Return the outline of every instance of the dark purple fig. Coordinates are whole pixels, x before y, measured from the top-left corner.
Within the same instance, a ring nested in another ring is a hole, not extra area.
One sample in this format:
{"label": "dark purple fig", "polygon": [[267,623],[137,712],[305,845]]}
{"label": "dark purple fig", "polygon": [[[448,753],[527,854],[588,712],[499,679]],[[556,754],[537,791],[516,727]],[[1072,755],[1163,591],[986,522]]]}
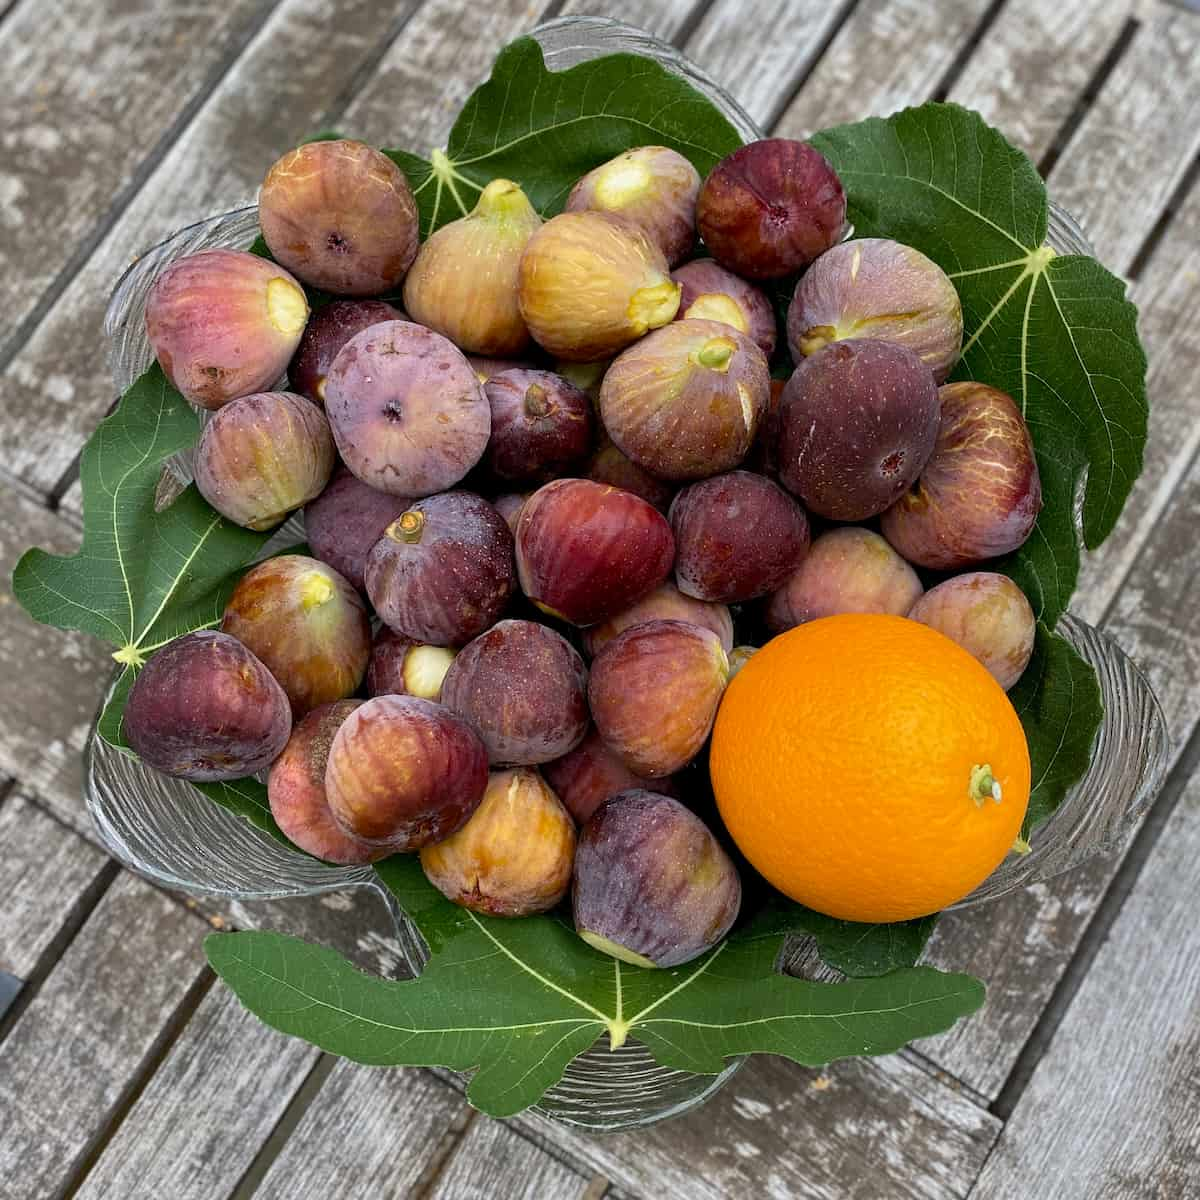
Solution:
{"label": "dark purple fig", "polygon": [[408,321],[404,313],[384,301],[372,300],[352,301],[332,301],[318,310],[310,317],[297,350],[288,367],[288,381],[292,390],[319,404],[324,404],[326,377],[330,367],[343,346],[354,336],[373,325],[392,320]]}
{"label": "dark purple fig", "polygon": [[497,497],[492,501],[493,505],[504,519],[515,536],[518,519],[527,497],[521,494],[509,493]]}
{"label": "dark purple fig", "polygon": [[592,443],[592,405],[585,394],[560,376],[541,370],[510,370],[493,376],[484,387],[491,409],[491,435],[483,461],[494,477],[507,483],[538,483],[550,480],[587,455]]}
{"label": "dark purple fig", "polygon": [[433,701],[440,700],[443,680],[456,655],[452,649],[418,643],[383,626],[375,637],[366,674],[366,688],[370,696],[387,694],[410,695]]}
{"label": "dark purple fig", "polygon": [[583,641],[586,653],[593,657],[616,636],[628,628],[655,620],[682,620],[710,630],[717,635],[726,651],[731,650],[733,645],[733,622],[728,607],[720,603],[710,603],[682,593],[673,583],[667,582],[633,605],[603,623],[588,627],[583,633]]}
{"label": "dark purple fig", "polygon": [[749,469],[772,478],[778,478],[778,457],[780,422],[780,405],[787,381],[771,378],[768,402],[746,464]]}
{"label": "dark purple fig", "polygon": [[586,474],[589,479],[633,494],[648,502],[662,513],[666,514],[675,491],[673,485],[657,478],[631,460],[606,437],[589,461]]}
{"label": "dark purple fig", "polygon": [[706,320],[729,325],[758,344],[768,358],[774,353],[777,335],[776,320],[771,303],[763,291],[729,271],[712,259],[696,259],[672,271],[672,278],[683,288],[676,320]]}

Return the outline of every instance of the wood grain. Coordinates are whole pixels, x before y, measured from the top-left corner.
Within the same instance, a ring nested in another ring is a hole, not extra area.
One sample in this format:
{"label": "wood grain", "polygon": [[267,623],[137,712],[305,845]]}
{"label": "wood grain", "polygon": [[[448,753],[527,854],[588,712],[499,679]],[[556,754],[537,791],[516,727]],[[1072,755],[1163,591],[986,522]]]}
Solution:
{"label": "wood grain", "polygon": [[696,7],[696,0],[607,0],[602,5],[593,0],[566,0],[560,11],[560,15],[601,15],[626,23],[655,34],[670,41],[684,25]]}

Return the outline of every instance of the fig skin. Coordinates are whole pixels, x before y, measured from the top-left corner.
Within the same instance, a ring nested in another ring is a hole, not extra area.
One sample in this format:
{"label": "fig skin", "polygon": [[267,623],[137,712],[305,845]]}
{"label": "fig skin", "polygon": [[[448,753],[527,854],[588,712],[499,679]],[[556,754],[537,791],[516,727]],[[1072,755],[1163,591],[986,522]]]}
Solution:
{"label": "fig skin", "polygon": [[518,297],[521,314],[534,339],[551,355],[571,362],[589,362],[612,357],[645,333],[673,321],[678,305],[680,287],[671,281],[664,254],[638,226],[609,214],[586,211],[561,213],[545,223],[529,241],[520,263]]}
{"label": "fig skin", "polygon": [[587,477],[593,481],[632,493],[641,498],[665,515],[675,493],[675,488],[670,484],[655,477],[627,457],[621,450],[605,437],[603,444],[595,451],[587,466]]}
{"label": "fig skin", "polygon": [[575,821],[581,825],[585,824],[600,804],[620,792],[637,788],[648,788],[675,798],[679,793],[672,777],[664,777],[651,781],[630,770],[613,751],[606,746],[593,727],[577,747],[561,758],[541,766],[542,773]]}
{"label": "fig skin", "polygon": [[589,720],[587,704],[587,670],[580,655],[561,635],[544,625],[526,620],[502,620],[468,644],[456,657],[443,681],[441,702],[468,721],[481,736],[493,767],[537,765],[560,757],[576,746],[585,735]]}
{"label": "fig skin", "polygon": [[675,496],[669,515],[676,542],[675,578],[680,591],[699,600],[726,604],[744,602],[776,590],[799,565],[810,545],[809,523],[802,507],[771,479],[746,471],[736,471],[691,484]]}
{"label": "fig skin", "polygon": [[492,377],[484,387],[491,411],[491,435],[483,462],[494,477],[505,483],[543,483],[561,474],[588,454],[592,444],[592,406],[585,394],[565,379],[550,372],[530,369],[504,371]]}
{"label": "fig skin", "polygon": [[259,194],[259,216],[262,234],[274,258],[307,284],[343,296],[374,296],[398,286],[417,254],[419,221],[416,204],[404,173],[383,153],[358,141],[342,139],[310,142],[284,154],[268,171]]}
{"label": "fig skin", "polygon": [[285,693],[263,663],[237,639],[217,631],[195,631],[171,641],[148,660],[136,678],[125,706],[122,729],[129,746],[146,764],[167,775],[198,782],[232,780],[254,774],[266,768],[283,751],[292,730],[291,710]]}
{"label": "fig skin", "polygon": [[741,883],[735,865],[700,818],[675,799],[650,791],[638,789],[617,794],[599,807],[580,833],[573,877],[573,908],[576,930],[593,948],[638,966],[667,968],[686,963],[718,944],[735,922],[741,905]]}
{"label": "fig skin", "polygon": [[679,620],[660,620],[632,626],[608,643],[593,661],[587,692],[593,719],[602,739],[631,770],[648,779],[673,774],[688,764],[699,752],[710,732],[729,675],[729,662],[719,637],[710,630]]}
{"label": "fig skin", "polygon": [[1042,506],[1040,477],[1029,431],[1016,404],[1007,394],[983,384],[967,381],[945,385],[939,390],[940,422],[933,452],[914,488],[902,496],[882,517],[883,534],[908,561],[931,569],[954,570],[1017,550],[1030,536]]}
{"label": "fig skin", "polygon": [[155,280],[146,301],[145,323],[148,339],[168,380],[190,403],[214,411],[235,399],[269,389],[280,379],[300,342],[310,312],[300,284],[282,266],[247,252],[212,248],[170,263]]}
{"label": "fig skin", "polygon": [[441,335],[410,322],[393,321],[375,325],[353,337],[336,356],[326,380],[326,410],[339,453],[347,466],[361,481],[379,490],[402,496],[425,496],[448,489],[463,478],[482,457],[491,431],[490,407],[478,378],[458,349]]}
{"label": "fig skin", "polygon": [[781,278],[800,270],[841,239],[845,227],[846,199],[842,184],[828,161],[810,143],[776,138],[747,143],[719,162],[706,179],[697,201],[697,225],[706,246],[717,261],[743,278],[758,280]]}
{"label": "fig skin", "polygon": [[908,615],[912,619],[932,627],[960,645],[981,662],[1006,691],[1018,682],[1033,654],[1036,631],[1036,619],[1029,601],[1019,587],[1007,576],[989,572],[971,572],[948,579],[927,591],[913,606]]}
{"label": "fig skin", "polygon": [[384,695],[365,701],[348,716],[334,736],[329,753],[325,781],[330,810],[339,828],[363,841],[397,852],[408,852],[448,836],[464,825],[483,797],[487,781],[487,753],[481,741],[469,725],[442,705],[411,696]]}
{"label": "fig skin", "polygon": [[491,503],[504,519],[515,536],[518,519],[526,499],[526,495],[515,493],[508,493],[497,497]]}
{"label": "fig skin", "polygon": [[327,485],[336,462],[336,453],[328,422],[319,407],[303,397],[290,392],[265,392],[238,398],[217,411],[203,429],[195,450],[194,471],[196,486],[208,503],[229,520],[252,530],[267,530],[279,524],[288,514],[318,496]]}
{"label": "fig skin", "polygon": [[912,351],[930,368],[937,383],[943,383],[959,359],[962,344],[963,322],[960,299],[951,281],[936,263],[914,248],[889,239],[864,238],[838,244],[817,258],[797,284],[787,314],[787,339],[794,363],[835,341],[847,338],[877,339],[897,343]]}
{"label": "fig skin", "polygon": [[564,378],[585,393],[598,416],[599,391],[603,376],[611,362],[611,358],[598,361],[579,362],[556,361],[553,367],[554,372]]}
{"label": "fig skin", "polygon": [[370,487],[343,467],[337,471],[323,491],[305,507],[304,516],[306,539],[314,557],[334,568],[360,591],[365,590],[365,567],[368,554],[390,524],[412,504],[412,498],[392,495]]}
{"label": "fig skin", "polygon": [[463,351],[502,358],[518,354],[529,346],[530,336],[517,304],[517,276],[521,256],[530,237],[543,224],[522,190],[510,180],[494,179],[484,188],[472,212],[435,230],[421,247],[404,283],[404,304],[414,320],[446,336]]}
{"label": "fig skin", "polygon": [[261,660],[287,693],[295,721],[317,706],[348,697],[357,690],[364,677],[371,649],[370,625],[362,599],[348,581],[323,562],[301,555],[282,555],[265,560],[249,570],[237,584],[224,610],[221,631],[237,638]]}
{"label": "fig skin", "polygon": [[780,404],[779,480],[813,512],[837,521],[859,521],[878,514],[895,502],[919,476],[933,452],[939,421],[938,393],[931,372],[911,351],[892,343],[859,339],[837,341],[802,361],[784,388]]}
{"label": "fig skin", "polygon": [[292,390],[323,406],[326,376],[336,356],[347,341],[366,328],[387,321],[408,319],[404,313],[386,302],[377,300],[341,300],[329,303],[315,312],[310,318],[295,354],[288,367],[288,382]]}
{"label": "fig skin", "polygon": [[443,680],[456,655],[452,649],[418,643],[383,626],[375,637],[366,673],[366,690],[371,697],[385,694],[412,695],[432,701],[440,701]]}
{"label": "fig skin", "polygon": [[474,371],[480,383],[485,384],[494,376],[506,371],[517,369],[533,369],[534,363],[524,360],[497,358],[466,354],[466,359]]}
{"label": "fig skin", "polygon": [[711,258],[692,260],[673,271],[671,278],[682,286],[681,298],[676,320],[693,319],[709,320],[729,325],[755,342],[769,359],[775,350],[777,334],[775,315],[771,303],[763,291],[729,271]]}
{"label": "fig skin", "polygon": [[451,492],[417,501],[391,524],[370,552],[365,572],[367,593],[380,619],[393,630],[418,642],[447,647],[464,644],[492,625],[502,614],[516,586],[512,532],[494,507],[470,492]]}
{"label": "fig skin", "polygon": [[733,622],[728,607],[722,603],[710,603],[685,594],[671,582],[667,582],[633,605],[601,624],[591,626],[583,631],[583,642],[586,653],[593,658],[615,637],[626,629],[654,620],[681,620],[710,630],[718,636],[727,653],[733,648]]}
{"label": "fig skin", "polygon": [[518,518],[516,538],[517,569],[522,590],[541,610],[582,627],[608,620],[643,598],[668,578],[676,551],[669,525],[660,512],[634,494],[587,480],[559,479],[544,486],[527,499]]}
{"label": "fig skin", "polygon": [[466,824],[448,838],[420,849],[420,863],[428,880],[453,903],[490,916],[519,917],[549,911],[565,897],[571,882],[576,843],[575,824],[557,796],[534,769],[520,768],[492,773],[482,801]]}
{"label": "fig skin", "polygon": [[284,835],[301,849],[324,861],[344,865],[364,864],[377,861],[391,853],[387,848],[369,845],[346,833],[335,822],[330,811],[325,790],[325,775],[330,746],[337,729],[363,701],[351,699],[322,705],[312,710],[295,726],[285,749],[272,766],[267,780],[268,800],[273,817]]}
{"label": "fig skin", "polygon": [[767,626],[776,634],[810,620],[846,613],[884,613],[906,616],[924,592],[916,573],[879,534],[861,527],[834,528],[817,537],[799,566],[768,601],[765,615]]}
{"label": "fig skin", "polygon": [[630,459],[655,476],[675,482],[702,478],[736,467],[748,454],[769,398],[769,371],[765,356],[755,343],[729,326],[713,321],[685,320],[651,333],[616,358],[603,379],[600,401],[602,420],[610,438]]}
{"label": "fig skin", "polygon": [[568,197],[564,210],[604,212],[627,219],[642,229],[659,248],[671,267],[685,259],[696,243],[695,210],[701,183],[700,175],[690,161],[678,152],[662,146],[643,146],[628,150],[588,172],[576,183]]}
{"label": "fig skin", "polygon": [[770,382],[769,398],[754,442],[745,464],[749,469],[774,479],[778,479],[778,459],[780,428],[780,408],[786,381],[772,378]]}

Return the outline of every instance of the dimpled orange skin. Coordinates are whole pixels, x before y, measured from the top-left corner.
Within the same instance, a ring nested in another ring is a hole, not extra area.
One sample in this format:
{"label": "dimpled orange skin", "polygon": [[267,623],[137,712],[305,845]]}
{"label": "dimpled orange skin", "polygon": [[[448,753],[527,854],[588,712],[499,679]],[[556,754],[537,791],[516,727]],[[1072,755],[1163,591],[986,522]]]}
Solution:
{"label": "dimpled orange skin", "polygon": [[[746,662],[725,692],[713,732],[710,771],[721,816],[742,853],[771,884],[798,902],[836,918],[862,922],[900,921],[936,912],[966,895],[1000,864],[1017,838],[1028,802],[1031,766],[1023,728],[1005,693],[982,665],[945,636],[906,618],[879,614],[847,614],[814,620],[773,639]],[[989,764],[1002,798],[977,801],[971,795],[972,770]]]}

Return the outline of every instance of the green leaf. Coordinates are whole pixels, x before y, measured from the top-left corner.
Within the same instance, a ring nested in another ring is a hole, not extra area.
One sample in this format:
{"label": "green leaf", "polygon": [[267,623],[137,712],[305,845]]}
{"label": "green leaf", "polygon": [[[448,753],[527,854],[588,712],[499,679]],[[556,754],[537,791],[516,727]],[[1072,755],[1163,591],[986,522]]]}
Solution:
{"label": "green leaf", "polygon": [[423,236],[471,210],[482,188],[499,176],[519,183],[543,217],[560,211],[573,184],[586,172],[631,147],[650,144],[668,146],[689,158],[702,176],[742,142],[735,129],[713,104],[680,77],[653,61],[633,54],[613,54],[557,72],[547,71],[539,43],[526,36],[506,46],[495,61],[491,77],[471,95],[455,123],[444,151],[434,151],[431,163],[403,150],[386,151],[408,176],[421,211]]}
{"label": "green leaf", "polygon": [[732,1056],[756,1052],[777,1053],[810,1066],[853,1055],[888,1053],[919,1037],[943,1031],[983,1002],[980,981],[923,967],[898,970],[876,978],[823,985],[784,977],[774,970],[784,934],[753,923],[692,963],[663,972],[632,967],[591,950],[560,918],[487,919],[449,903],[427,883],[414,856],[398,856],[378,866],[379,873],[419,927],[431,949],[431,959],[418,979],[396,982],[363,975],[333,951],[270,932],[217,935],[205,941],[210,963],[250,1010],[272,1027],[303,1038],[331,1052],[368,1064],[439,1065],[474,1073],[467,1094],[472,1104],[495,1117],[509,1116],[536,1102],[560,1078],[569,1061],[606,1033],[614,1047],[634,1036],[665,1066],[701,1073],[718,1073]]}
{"label": "green leaf", "polygon": [[1052,628],[1067,606],[1077,581],[1080,553],[1073,498],[1086,472],[1081,531],[1087,547],[1096,548],[1111,531],[1141,467],[1147,426],[1146,361],[1136,333],[1136,309],[1126,300],[1123,283],[1090,257],[1057,256],[1044,245],[1048,214],[1046,189],[1031,162],[977,114],[950,104],[927,104],[884,119],[872,119],[823,131],[812,140],[832,161],[846,187],[856,236],[887,236],[918,247],[947,271],[961,296],[965,327],[964,356],[952,378],[977,379],[1008,392],[1020,405],[1032,433],[1043,486],[1044,506],[1033,534],[1024,547],[998,564],[1025,590],[1039,618]]}

